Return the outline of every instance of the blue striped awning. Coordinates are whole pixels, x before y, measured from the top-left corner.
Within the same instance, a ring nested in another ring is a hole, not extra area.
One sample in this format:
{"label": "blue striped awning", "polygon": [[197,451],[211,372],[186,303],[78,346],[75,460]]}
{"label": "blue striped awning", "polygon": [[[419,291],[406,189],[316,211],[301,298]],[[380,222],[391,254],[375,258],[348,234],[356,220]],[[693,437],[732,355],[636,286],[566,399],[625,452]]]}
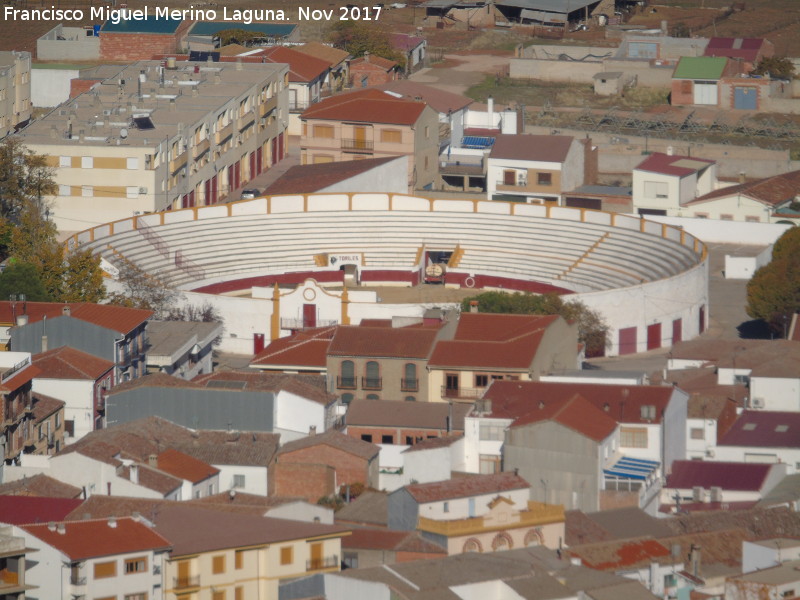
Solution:
{"label": "blue striped awning", "polygon": [[485,149],[493,146],[495,139],[491,137],[471,136],[463,136],[461,147],[469,149]]}
{"label": "blue striped awning", "polygon": [[645,480],[659,467],[660,463],[656,461],[627,457],[622,457],[609,468],[603,470],[605,475],[624,479]]}

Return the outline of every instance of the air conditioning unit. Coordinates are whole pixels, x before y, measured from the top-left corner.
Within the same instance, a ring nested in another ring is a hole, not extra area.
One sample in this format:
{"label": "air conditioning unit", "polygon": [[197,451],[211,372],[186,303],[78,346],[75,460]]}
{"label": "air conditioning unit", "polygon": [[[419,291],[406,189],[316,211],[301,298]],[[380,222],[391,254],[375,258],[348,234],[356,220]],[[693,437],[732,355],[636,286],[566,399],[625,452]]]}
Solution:
{"label": "air conditioning unit", "polygon": [[758,397],[754,398],[752,398],[752,406],[753,408],[762,409],[764,408],[765,404],[764,398]]}
{"label": "air conditioning unit", "polygon": [[703,502],[705,497],[704,488],[699,486],[693,487],[693,500],[696,502]]}
{"label": "air conditioning unit", "polygon": [[146,187],[139,187],[139,194],[147,194],[148,192],[148,188]]}
{"label": "air conditioning unit", "polygon": [[722,487],[715,486],[710,488],[710,493],[711,499],[710,497],[711,502],[722,502]]}
{"label": "air conditioning unit", "polygon": [[523,172],[519,172],[521,173],[518,173],[517,181],[519,186],[523,186],[527,185],[527,174]]}
{"label": "air conditioning unit", "polygon": [[707,449],[705,455],[710,458],[714,458],[715,456],[715,451],[712,449]]}

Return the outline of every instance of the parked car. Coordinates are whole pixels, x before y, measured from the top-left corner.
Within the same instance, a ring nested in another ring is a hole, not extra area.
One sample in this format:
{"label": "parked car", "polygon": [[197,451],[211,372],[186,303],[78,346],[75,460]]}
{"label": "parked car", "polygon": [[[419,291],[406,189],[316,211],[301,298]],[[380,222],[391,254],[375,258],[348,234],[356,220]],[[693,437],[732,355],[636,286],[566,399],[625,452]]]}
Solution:
{"label": "parked car", "polygon": [[241,199],[253,199],[262,194],[258,189],[252,188],[254,189],[244,189],[241,194]]}

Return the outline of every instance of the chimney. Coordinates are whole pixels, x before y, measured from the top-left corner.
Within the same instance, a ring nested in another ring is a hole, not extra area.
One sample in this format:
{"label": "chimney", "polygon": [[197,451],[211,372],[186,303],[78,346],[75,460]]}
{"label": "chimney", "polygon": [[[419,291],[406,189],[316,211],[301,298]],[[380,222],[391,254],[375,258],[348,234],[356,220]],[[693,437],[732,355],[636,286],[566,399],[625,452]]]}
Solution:
{"label": "chimney", "polygon": [[692,574],[696,577],[700,577],[701,569],[701,547],[696,545],[692,544],[689,555],[689,561],[691,566],[691,570]]}
{"label": "chimney", "polygon": [[107,522],[108,526],[111,528],[116,528],[117,526],[117,522],[116,518],[112,517],[110,517]]}
{"label": "chimney", "polygon": [[238,58],[236,62],[236,69],[237,71],[241,71],[243,68],[242,58]]}
{"label": "chimney", "polygon": [[315,436],[316,434],[316,427],[317,426],[313,425],[309,427],[309,431],[308,435],[311,436]]}
{"label": "chimney", "polygon": [[47,352],[48,350],[48,339],[47,335],[43,335],[41,339],[41,352]]}
{"label": "chimney", "polygon": [[148,465],[153,468],[158,468],[158,462],[157,455],[151,453],[148,457]]}
{"label": "chimney", "polygon": [[364,53],[364,61],[365,63],[369,63],[370,61],[370,52],[368,51]]}
{"label": "chimney", "polygon": [[177,107],[176,106],[176,100],[173,98],[172,97],[169,101],[169,108],[170,112],[175,112]]}
{"label": "chimney", "polygon": [[66,531],[66,528],[64,523],[58,523],[57,526],[57,532],[61,535],[65,535]]}
{"label": "chimney", "polygon": [[494,110],[494,104],[493,97],[490,95],[487,100],[487,124],[488,128],[493,128],[494,124],[493,116]]}
{"label": "chimney", "polygon": [[66,304],[62,307],[62,315],[67,316],[71,316],[71,309],[70,305]]}
{"label": "chimney", "polygon": [[138,465],[131,465],[129,468],[129,478],[131,483],[138,485],[139,481]]}
{"label": "chimney", "polygon": [[28,319],[29,321],[28,315],[24,314],[20,315],[17,315],[16,320],[16,325],[19,326],[24,326],[28,324]]}
{"label": "chimney", "polygon": [[56,531],[56,526],[55,522],[51,522],[53,521],[49,522],[48,522],[47,526],[49,531],[54,532]]}
{"label": "chimney", "polygon": [[470,313],[478,313],[479,311],[479,301],[475,300],[471,300],[470,303]]}
{"label": "chimney", "polygon": [[739,183],[741,184],[746,183],[746,173],[745,171],[741,171],[739,174]]}

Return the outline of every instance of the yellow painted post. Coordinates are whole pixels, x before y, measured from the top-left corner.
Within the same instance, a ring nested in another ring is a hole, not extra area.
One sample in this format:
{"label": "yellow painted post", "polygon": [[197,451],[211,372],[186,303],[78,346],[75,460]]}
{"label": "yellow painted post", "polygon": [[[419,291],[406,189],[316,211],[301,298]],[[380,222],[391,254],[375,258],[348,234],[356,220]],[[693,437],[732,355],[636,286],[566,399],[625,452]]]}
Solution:
{"label": "yellow painted post", "polygon": [[271,328],[270,335],[270,339],[274,341],[280,337],[280,291],[277,281],[274,285],[272,303]]}
{"label": "yellow painted post", "polygon": [[350,325],[349,310],[349,295],[347,289],[345,285],[341,298],[341,325]]}

